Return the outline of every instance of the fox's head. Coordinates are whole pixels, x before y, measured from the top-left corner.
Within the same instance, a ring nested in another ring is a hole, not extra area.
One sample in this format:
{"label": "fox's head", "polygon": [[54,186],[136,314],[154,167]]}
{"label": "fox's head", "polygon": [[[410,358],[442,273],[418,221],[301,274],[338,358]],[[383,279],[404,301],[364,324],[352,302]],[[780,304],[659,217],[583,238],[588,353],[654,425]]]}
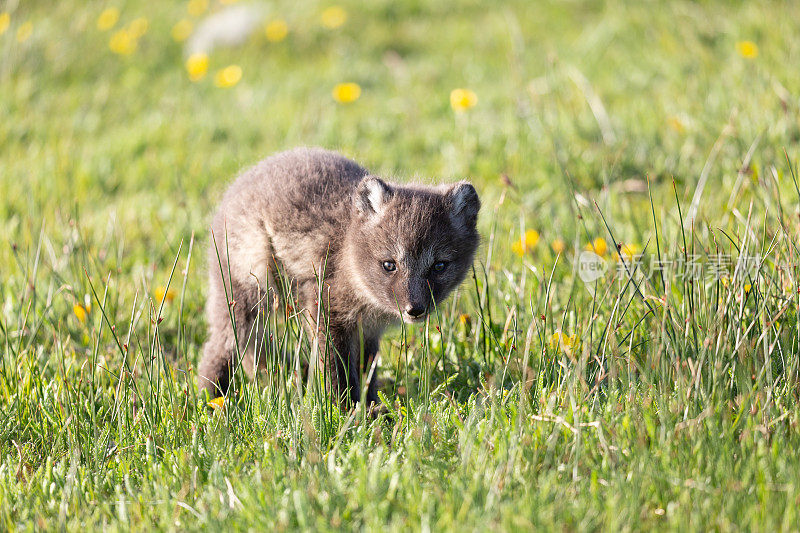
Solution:
{"label": "fox's head", "polygon": [[454,289],[460,284],[471,267],[479,241],[476,225],[480,204],[475,188],[468,182],[436,187],[390,185],[376,177],[365,176],[356,188],[353,200],[354,217],[347,236],[348,263],[356,283],[356,287],[370,303],[384,313],[401,317],[406,322],[420,321]]}

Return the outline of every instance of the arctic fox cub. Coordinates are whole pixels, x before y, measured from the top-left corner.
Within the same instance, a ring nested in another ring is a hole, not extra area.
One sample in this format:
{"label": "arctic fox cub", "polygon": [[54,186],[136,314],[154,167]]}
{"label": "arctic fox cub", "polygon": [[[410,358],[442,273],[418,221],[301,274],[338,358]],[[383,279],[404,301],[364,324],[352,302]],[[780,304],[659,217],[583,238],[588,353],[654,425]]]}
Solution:
{"label": "arctic fox cub", "polygon": [[[467,182],[438,186],[389,184],[342,155],[320,149],[300,148],[270,156],[242,174],[228,189],[214,218],[209,253],[209,289],[206,309],[209,334],[198,371],[200,388],[216,397],[227,390],[239,355],[248,374],[264,364],[265,345],[263,319],[279,291],[277,273],[288,282],[295,308],[303,311],[307,331],[327,375],[331,392],[343,406],[351,406],[360,399],[362,375],[370,369],[384,328],[395,321],[419,322],[461,282],[471,267],[480,239],[475,227],[480,204],[475,188]],[[376,380],[371,378],[366,395],[367,403],[378,402]]]}

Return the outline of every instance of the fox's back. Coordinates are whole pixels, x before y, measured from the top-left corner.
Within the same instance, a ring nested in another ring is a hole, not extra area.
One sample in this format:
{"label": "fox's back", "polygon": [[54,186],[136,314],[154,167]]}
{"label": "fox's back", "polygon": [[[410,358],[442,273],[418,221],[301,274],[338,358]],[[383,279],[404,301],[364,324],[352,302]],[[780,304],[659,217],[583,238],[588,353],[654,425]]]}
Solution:
{"label": "fox's back", "polygon": [[[338,249],[351,217],[353,189],[368,171],[356,163],[336,153],[317,148],[298,148],[268,157],[239,176],[225,194],[212,224],[219,250],[227,250],[236,274],[246,277],[251,274],[262,274],[270,262],[276,260],[291,277],[312,278],[323,260]],[[212,255],[211,271],[217,261]]]}
{"label": "fox's back", "polygon": [[317,148],[299,148],[277,154],[265,159],[241,175],[226,193],[219,212],[224,215],[226,210],[245,213],[250,217],[264,218],[275,231],[300,230],[312,227],[317,231],[326,225],[339,226],[349,218],[352,192],[359,181],[368,172],[362,166],[336,153]]}

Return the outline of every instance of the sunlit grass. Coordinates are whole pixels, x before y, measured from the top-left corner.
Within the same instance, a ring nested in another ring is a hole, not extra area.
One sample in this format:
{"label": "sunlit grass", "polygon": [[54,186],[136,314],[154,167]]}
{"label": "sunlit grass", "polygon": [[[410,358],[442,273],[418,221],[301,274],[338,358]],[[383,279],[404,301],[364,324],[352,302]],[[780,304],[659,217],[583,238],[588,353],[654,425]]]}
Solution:
{"label": "sunlit grass", "polygon": [[[191,53],[187,45],[206,17],[227,8],[217,0],[174,3],[18,3],[0,12],[0,458],[0,529],[302,529],[430,530],[473,529],[796,529],[799,491],[800,289],[797,164],[800,75],[792,60],[800,51],[798,20],[790,5],[756,2],[578,4],[511,2],[501,7],[472,2],[275,3],[241,43]],[[255,381],[239,380],[229,396],[211,403],[196,392],[196,369],[205,335],[203,312],[209,216],[230,178],[271,152],[298,145],[320,145],[341,150],[390,180],[473,181],[480,193],[482,246],[473,272],[452,299],[439,304],[426,325],[389,329],[381,347],[382,400],[391,416],[375,420],[363,408],[341,413],[324,391],[324,375],[303,372],[311,349],[296,309],[284,304],[264,320],[269,372]],[[597,262],[588,276],[581,269],[582,254]]]}

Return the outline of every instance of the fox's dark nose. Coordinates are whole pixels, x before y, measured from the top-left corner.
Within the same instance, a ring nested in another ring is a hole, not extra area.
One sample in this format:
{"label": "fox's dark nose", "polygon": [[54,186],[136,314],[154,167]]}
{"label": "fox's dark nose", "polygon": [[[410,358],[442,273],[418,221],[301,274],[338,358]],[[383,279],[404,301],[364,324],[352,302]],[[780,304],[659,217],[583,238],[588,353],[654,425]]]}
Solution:
{"label": "fox's dark nose", "polygon": [[409,304],[404,311],[413,318],[417,318],[425,314],[426,309],[422,306],[416,306]]}

